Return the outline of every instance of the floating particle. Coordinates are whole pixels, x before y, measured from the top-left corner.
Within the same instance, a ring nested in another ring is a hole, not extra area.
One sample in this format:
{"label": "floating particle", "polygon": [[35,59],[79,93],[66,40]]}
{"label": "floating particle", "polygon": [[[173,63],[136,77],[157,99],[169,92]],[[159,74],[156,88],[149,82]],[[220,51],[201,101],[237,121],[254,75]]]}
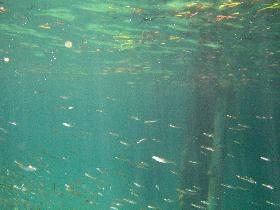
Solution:
{"label": "floating particle", "polygon": [[71,41],[65,41],[65,47],[68,48],[72,48],[73,45]]}
{"label": "floating particle", "polygon": [[10,58],[6,57],[3,58],[4,62],[8,63],[9,61],[10,63]]}

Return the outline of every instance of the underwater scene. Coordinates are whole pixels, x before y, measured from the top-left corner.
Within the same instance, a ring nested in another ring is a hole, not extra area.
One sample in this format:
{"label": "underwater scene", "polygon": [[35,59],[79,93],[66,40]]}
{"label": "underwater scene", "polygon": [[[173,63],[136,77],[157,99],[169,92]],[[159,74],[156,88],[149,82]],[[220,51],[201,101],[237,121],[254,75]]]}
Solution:
{"label": "underwater scene", "polygon": [[154,0],[0,0],[0,7],[0,160],[0,210],[7,210],[192,210],[201,209],[210,210],[280,210],[280,4],[279,0],[218,0],[214,1]]}

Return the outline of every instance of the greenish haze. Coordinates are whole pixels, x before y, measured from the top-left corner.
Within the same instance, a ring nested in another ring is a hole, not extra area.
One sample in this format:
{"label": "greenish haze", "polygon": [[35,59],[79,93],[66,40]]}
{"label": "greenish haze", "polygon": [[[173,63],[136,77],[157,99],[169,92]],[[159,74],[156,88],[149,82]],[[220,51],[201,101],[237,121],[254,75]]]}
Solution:
{"label": "greenish haze", "polygon": [[126,210],[139,209],[183,210],[196,209],[219,210],[280,209],[280,204],[280,90],[280,33],[279,0],[219,1],[148,0],[139,1],[87,0],[82,1],[72,0],[47,1],[39,0],[1,0],[0,5],[1,24],[0,74],[0,209],[66,209]]}

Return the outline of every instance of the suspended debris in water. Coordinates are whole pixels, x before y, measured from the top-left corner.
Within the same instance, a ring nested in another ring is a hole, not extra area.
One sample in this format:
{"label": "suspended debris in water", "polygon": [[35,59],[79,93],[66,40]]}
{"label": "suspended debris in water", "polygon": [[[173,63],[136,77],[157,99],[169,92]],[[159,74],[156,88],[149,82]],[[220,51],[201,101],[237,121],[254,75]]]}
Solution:
{"label": "suspended debris in water", "polygon": [[176,162],[168,160],[164,158],[156,156],[152,156],[152,160],[153,159],[158,162],[163,163],[170,163],[174,164]]}
{"label": "suspended debris in water", "polygon": [[257,183],[253,178],[245,176],[236,175],[237,178],[242,180],[245,181],[246,181],[252,184],[257,184]]}
{"label": "suspended debris in water", "polygon": [[262,186],[267,188],[271,190],[273,190],[275,188],[271,185],[266,184],[262,184]]}
{"label": "suspended debris in water", "polygon": [[34,172],[38,169],[37,168],[29,164],[28,166],[25,165],[15,160],[14,163],[19,166],[19,167],[25,171],[30,172]]}
{"label": "suspended debris in water", "polygon": [[73,45],[71,41],[65,41],[65,47],[68,48],[72,48]]}

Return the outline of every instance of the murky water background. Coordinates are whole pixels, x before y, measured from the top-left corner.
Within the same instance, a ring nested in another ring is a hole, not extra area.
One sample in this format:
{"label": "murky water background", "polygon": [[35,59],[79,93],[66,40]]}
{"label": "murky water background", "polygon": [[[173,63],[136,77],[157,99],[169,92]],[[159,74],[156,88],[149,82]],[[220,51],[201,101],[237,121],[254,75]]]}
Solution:
{"label": "murky water background", "polygon": [[175,209],[224,209],[228,210],[247,209],[280,209],[279,176],[280,167],[279,124],[280,85],[279,70],[279,1],[248,1],[244,2],[226,1],[205,2],[171,1],[34,1],[4,1],[0,2],[1,21],[0,115],[0,146],[1,150],[0,209]]}

